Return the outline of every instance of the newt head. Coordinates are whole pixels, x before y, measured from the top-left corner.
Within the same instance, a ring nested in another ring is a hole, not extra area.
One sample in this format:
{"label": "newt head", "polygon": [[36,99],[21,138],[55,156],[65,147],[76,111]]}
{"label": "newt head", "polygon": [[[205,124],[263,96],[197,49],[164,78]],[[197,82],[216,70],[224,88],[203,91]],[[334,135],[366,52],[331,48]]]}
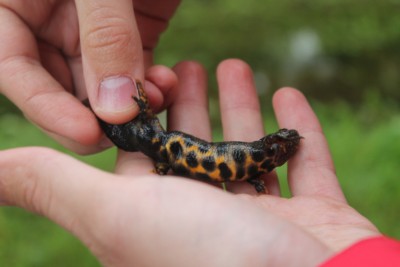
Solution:
{"label": "newt head", "polygon": [[267,155],[271,158],[272,162],[275,166],[280,166],[287,162],[296,152],[299,146],[301,137],[297,131],[293,129],[289,129],[283,128],[277,132],[266,136],[261,139],[263,143],[264,149]]}

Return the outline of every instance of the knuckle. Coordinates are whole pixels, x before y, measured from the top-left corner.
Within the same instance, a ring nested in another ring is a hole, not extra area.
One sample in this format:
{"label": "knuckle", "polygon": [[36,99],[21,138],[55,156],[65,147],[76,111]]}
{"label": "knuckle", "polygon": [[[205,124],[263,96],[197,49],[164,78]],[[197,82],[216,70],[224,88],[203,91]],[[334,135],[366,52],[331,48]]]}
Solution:
{"label": "knuckle", "polygon": [[125,28],[120,26],[118,22],[113,24],[101,25],[96,25],[98,26],[93,28],[88,32],[84,42],[86,47],[86,48],[96,50],[110,50],[117,51],[131,46],[133,42],[129,31]]}
{"label": "knuckle", "polygon": [[129,48],[134,44],[133,31],[128,21],[124,19],[117,16],[113,16],[100,11],[98,13],[94,12],[91,16],[93,17],[92,21],[96,21],[95,24],[90,26],[83,35],[82,40],[83,46],[89,50],[87,51],[93,50],[97,52],[100,50],[105,53],[118,51]]}
{"label": "knuckle", "polygon": [[14,178],[5,185],[5,194],[10,201],[12,203],[39,214],[46,214],[52,198],[51,193],[48,189],[52,180],[43,178],[39,169],[56,158],[57,152],[48,148],[32,147],[30,148],[19,148],[11,150],[8,153],[12,161],[9,175]]}

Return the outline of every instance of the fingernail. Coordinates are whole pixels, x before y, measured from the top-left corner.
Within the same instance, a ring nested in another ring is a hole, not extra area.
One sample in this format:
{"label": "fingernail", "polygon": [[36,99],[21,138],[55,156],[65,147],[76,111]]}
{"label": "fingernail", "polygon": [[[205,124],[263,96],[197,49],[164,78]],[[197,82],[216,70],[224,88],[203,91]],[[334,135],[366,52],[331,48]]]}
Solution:
{"label": "fingernail", "polygon": [[98,144],[98,146],[102,149],[106,149],[112,147],[114,145],[107,137],[103,136],[100,140]]}
{"label": "fingernail", "polygon": [[107,111],[114,112],[123,111],[133,107],[135,103],[133,102],[132,96],[136,95],[136,87],[134,82],[131,78],[124,76],[115,76],[104,79],[101,83],[98,98],[98,104],[100,109]]}

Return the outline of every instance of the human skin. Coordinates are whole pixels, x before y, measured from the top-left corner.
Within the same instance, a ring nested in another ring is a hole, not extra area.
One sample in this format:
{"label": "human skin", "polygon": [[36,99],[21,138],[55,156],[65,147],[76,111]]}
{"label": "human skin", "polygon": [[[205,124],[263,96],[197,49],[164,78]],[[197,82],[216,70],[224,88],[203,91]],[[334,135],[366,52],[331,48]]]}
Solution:
{"label": "human skin", "polygon": [[[303,95],[294,88],[282,88],[275,93],[272,104],[280,127],[297,129],[304,138],[297,153],[288,163],[288,183],[293,197],[282,198],[275,174],[265,178],[271,195],[257,195],[249,184],[243,183],[230,184],[226,193],[219,187],[180,177],[168,176],[161,177],[150,172],[154,167],[152,162],[140,153],[119,152],[115,174],[105,172],[89,166],[61,153],[45,148],[22,148],[0,152],[0,198],[2,205],[14,205],[48,217],[78,237],[105,266],[315,266],[360,240],[380,234],[373,224],[348,205],[338,182],[325,138],[317,118]],[[227,60],[220,64],[217,71],[224,139],[249,141],[264,135],[260,110],[250,68],[240,60]],[[205,71],[196,63],[185,62],[177,65],[174,69],[180,80],[176,97],[168,112],[168,128],[193,134],[204,139],[211,140],[211,128],[209,120]]]}
{"label": "human skin", "polygon": [[[161,90],[166,87],[175,88],[170,84],[176,82],[176,77],[164,73],[165,69],[156,68],[148,69],[152,64],[153,50],[161,33],[165,30],[171,17],[179,4],[180,0],[75,0],[57,0],[53,1],[41,0],[0,0],[0,35],[4,37],[0,43],[0,92],[12,101],[24,114],[30,120],[69,149],[82,154],[92,153],[102,149],[106,146],[101,138],[102,134],[95,117],[80,101],[88,98],[95,113],[104,120],[111,123],[120,123],[128,121],[138,114],[138,108],[130,96],[135,94],[133,80],[147,78],[146,86],[150,101],[155,111],[168,106],[168,99],[164,98],[170,93]],[[155,75],[161,85],[160,89],[154,81]]]}

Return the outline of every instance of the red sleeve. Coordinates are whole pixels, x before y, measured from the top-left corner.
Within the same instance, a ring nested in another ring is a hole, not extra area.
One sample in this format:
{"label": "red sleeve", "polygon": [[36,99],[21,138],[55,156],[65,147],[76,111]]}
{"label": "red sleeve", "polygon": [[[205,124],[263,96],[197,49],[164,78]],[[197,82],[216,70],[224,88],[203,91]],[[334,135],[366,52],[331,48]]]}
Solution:
{"label": "red sleeve", "polygon": [[373,266],[385,267],[392,266],[400,266],[400,242],[386,237],[381,236],[363,240],[353,245],[344,251],[336,255],[321,265],[321,267],[356,266],[370,267]]}

